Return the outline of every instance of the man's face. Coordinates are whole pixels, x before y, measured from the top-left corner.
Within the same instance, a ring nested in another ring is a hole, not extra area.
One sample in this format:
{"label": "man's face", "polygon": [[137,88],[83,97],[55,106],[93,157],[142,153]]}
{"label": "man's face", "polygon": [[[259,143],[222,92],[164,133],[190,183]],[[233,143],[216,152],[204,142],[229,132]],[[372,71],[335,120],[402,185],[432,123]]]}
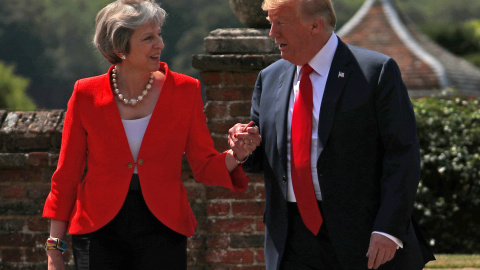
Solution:
{"label": "man's face", "polygon": [[313,45],[312,25],[301,21],[297,12],[297,7],[289,7],[282,7],[278,9],[268,10],[268,20],[270,21],[271,25],[269,36],[275,39],[275,43],[278,45],[281,52],[281,57],[295,65],[304,65],[315,55],[311,55],[311,48]]}

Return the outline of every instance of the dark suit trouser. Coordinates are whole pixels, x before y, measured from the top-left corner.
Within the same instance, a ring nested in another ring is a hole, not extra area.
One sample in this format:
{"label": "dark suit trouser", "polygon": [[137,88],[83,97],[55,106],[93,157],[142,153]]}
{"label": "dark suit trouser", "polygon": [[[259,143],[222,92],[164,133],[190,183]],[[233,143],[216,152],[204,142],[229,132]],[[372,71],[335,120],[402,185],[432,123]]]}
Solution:
{"label": "dark suit trouser", "polygon": [[[187,258],[186,249],[187,237],[177,233],[164,225],[152,214],[146,205],[139,187],[138,176],[134,174],[128,195],[120,211],[112,221],[97,231],[87,234],[72,236],[74,257],[76,268],[80,270],[94,270],[99,269],[103,270],[152,269],[164,269],[183,270],[187,269]],[[105,196],[109,196],[107,190]]]}
{"label": "dark suit trouser", "polygon": [[[317,237],[307,229],[304,224],[301,217],[296,203],[288,203],[288,229],[287,240],[285,250],[280,268],[282,270],[311,270],[315,269],[322,270],[342,270],[331,243],[325,223],[322,225]],[[319,201],[319,208],[321,209],[321,204]]]}

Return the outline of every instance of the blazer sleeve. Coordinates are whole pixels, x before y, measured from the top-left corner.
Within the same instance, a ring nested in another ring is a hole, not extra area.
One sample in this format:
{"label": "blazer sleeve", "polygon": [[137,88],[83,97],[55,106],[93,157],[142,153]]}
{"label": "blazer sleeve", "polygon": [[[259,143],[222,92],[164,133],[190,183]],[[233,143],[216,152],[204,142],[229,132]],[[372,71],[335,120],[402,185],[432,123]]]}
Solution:
{"label": "blazer sleeve", "polygon": [[397,237],[403,240],[408,230],[420,176],[420,156],[415,117],[412,105],[406,88],[401,78],[400,70],[394,60],[390,58],[383,64],[378,83],[375,104],[378,124],[384,151],[381,182],[381,203],[374,226],[374,231],[381,231]]}
{"label": "blazer sleeve", "polygon": [[[255,122],[259,129],[261,136],[264,137],[264,134],[261,133],[262,129],[260,125],[260,105],[262,90],[262,77],[263,71],[260,71],[256,81],[255,86],[253,93],[251,105],[251,120]],[[263,158],[264,150],[263,139],[260,146],[256,148],[254,152],[250,155],[246,161],[243,166],[244,166],[245,171],[252,173],[263,173]]]}
{"label": "blazer sleeve", "polygon": [[226,168],[225,159],[227,152],[219,153],[214,147],[214,143],[209,130],[206,124],[206,118],[203,109],[203,102],[200,94],[201,90],[199,81],[196,79],[196,88],[190,124],[186,143],[185,154],[192,170],[194,174],[194,178],[198,181],[208,185],[221,186],[231,189],[237,192],[242,192],[247,188],[249,179],[245,174],[241,166],[237,166],[230,174]]}
{"label": "blazer sleeve", "polygon": [[51,190],[46,200],[43,212],[43,217],[57,220],[68,221],[72,210],[76,200],[77,188],[82,179],[85,167],[87,149],[86,132],[82,125],[78,91],[79,85],[79,81],[77,81],[74,87],[73,93],[68,103],[64,123],[61,146],[57,168],[52,177],[51,182]]}

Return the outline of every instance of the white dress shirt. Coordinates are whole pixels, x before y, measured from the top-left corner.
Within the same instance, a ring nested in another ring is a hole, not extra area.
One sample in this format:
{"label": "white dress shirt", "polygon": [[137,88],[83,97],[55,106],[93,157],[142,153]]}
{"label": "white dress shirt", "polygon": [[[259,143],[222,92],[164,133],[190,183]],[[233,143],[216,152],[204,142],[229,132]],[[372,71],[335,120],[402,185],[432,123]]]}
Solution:
{"label": "white dress shirt", "polygon": [[[319,185],[317,169],[317,158],[318,154],[317,149],[323,150],[323,146],[317,147],[320,142],[318,137],[320,109],[325,88],[330,69],[338,44],[338,37],[333,33],[325,45],[308,63],[313,69],[309,76],[311,80],[313,88],[312,134],[311,145],[311,169],[313,184],[317,200],[321,201],[322,197],[321,190]],[[296,73],[293,82],[293,90],[290,97],[288,112],[287,127],[287,168],[288,172],[287,197],[287,201],[292,202],[297,202],[293,188],[291,174],[291,147],[290,143],[291,137],[291,127],[292,115],[295,99],[299,90],[299,86],[302,73],[302,66],[297,66]],[[374,232],[385,236],[395,242],[398,246],[403,248],[403,244],[401,240],[391,235],[381,232]]]}

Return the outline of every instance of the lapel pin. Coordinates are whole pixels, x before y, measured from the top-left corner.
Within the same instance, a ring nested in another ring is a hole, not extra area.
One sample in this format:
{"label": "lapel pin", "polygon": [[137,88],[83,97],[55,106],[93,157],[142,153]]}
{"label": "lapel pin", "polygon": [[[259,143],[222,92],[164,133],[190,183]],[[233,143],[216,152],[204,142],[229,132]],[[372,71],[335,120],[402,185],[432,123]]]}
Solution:
{"label": "lapel pin", "polygon": [[338,78],[344,78],[344,74],[345,76],[344,72],[339,71],[338,76]]}

